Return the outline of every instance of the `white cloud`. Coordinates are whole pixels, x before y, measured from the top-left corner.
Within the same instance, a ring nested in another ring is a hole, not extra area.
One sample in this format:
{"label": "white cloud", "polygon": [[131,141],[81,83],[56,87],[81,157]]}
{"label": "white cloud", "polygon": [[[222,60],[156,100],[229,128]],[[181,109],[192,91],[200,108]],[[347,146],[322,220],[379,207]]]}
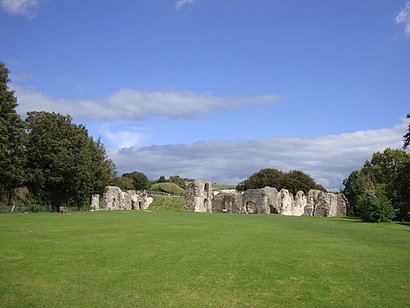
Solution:
{"label": "white cloud", "polygon": [[398,13],[395,19],[396,23],[399,24],[403,24],[405,29],[404,29],[406,34],[410,36],[410,1],[407,1],[404,8]]}
{"label": "white cloud", "polygon": [[33,17],[35,16],[38,5],[38,0],[0,0],[0,8],[13,15],[21,15],[29,17]]}
{"label": "white cloud", "polygon": [[357,132],[314,138],[299,139],[295,138],[281,139],[277,138],[246,141],[206,141],[189,144],[151,146],[138,148],[133,147],[111,152],[110,156],[116,164],[120,173],[136,170],[144,172],[148,177],[154,179],[163,174],[168,176],[177,174],[184,177],[208,180],[219,183],[236,184],[253,173],[267,167],[288,171],[292,169],[299,169],[312,175],[318,183],[320,183],[330,190],[337,190],[342,187],[342,182],[352,171],[360,168],[366,159],[370,159],[373,152],[382,151],[387,147],[400,148],[402,137],[406,130],[407,124],[403,123],[392,128]]}
{"label": "white cloud", "polygon": [[224,96],[220,97],[203,94],[198,94],[191,92],[163,91],[144,91],[128,89],[120,90],[104,100],[83,100],[57,99],[35,90],[14,86],[19,105],[17,110],[22,116],[28,111],[36,111],[40,110],[57,112],[63,114],[68,114],[77,119],[140,119],[152,116],[162,116],[170,118],[186,118],[220,109],[228,109],[250,104],[270,104],[279,102],[279,97],[274,94],[269,94],[257,96]]}
{"label": "white cloud", "polygon": [[178,0],[175,5],[176,9],[176,10],[180,10],[183,7],[187,5],[193,4],[192,3],[196,0]]}
{"label": "white cloud", "polygon": [[105,135],[111,143],[115,144],[118,148],[127,148],[135,146],[138,144],[141,138],[140,133],[136,132],[124,131],[106,131]]}

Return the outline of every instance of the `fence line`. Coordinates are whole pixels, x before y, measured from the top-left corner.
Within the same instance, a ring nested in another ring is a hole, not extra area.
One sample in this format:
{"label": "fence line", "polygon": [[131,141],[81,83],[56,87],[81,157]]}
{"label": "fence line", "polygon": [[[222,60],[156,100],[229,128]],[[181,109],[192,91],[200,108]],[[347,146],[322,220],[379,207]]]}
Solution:
{"label": "fence line", "polygon": [[174,198],[182,198],[185,196],[179,195],[175,195],[163,192],[158,191],[142,190],[138,190],[140,191],[136,191],[138,195],[139,194],[156,195],[169,197]]}

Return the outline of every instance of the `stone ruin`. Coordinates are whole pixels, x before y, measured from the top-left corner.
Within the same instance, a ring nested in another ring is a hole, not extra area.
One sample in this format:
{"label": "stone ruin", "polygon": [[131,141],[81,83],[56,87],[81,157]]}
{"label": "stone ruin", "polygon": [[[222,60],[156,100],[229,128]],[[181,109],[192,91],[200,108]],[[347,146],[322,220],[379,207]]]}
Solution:
{"label": "stone ruin", "polygon": [[137,194],[134,190],[130,190],[123,192],[119,187],[113,186],[108,186],[103,196],[103,208],[99,208],[99,195],[97,194],[93,195],[91,200],[90,211],[107,210],[143,210],[148,209],[149,205],[153,202],[153,199],[144,194]]}
{"label": "stone ruin", "polygon": [[349,205],[345,196],[340,193],[329,193],[316,190],[310,190],[307,195],[302,191],[298,191],[295,196],[286,189],[277,190],[276,188],[268,187],[261,189],[251,189],[242,193],[235,191],[223,191],[213,194],[211,183],[206,181],[194,181],[187,186],[184,207],[184,211],[200,212],[251,214],[279,214],[291,216],[320,216],[327,217],[347,215]]}
{"label": "stone ruin", "polygon": [[213,195],[211,183],[206,181],[197,180],[187,185],[186,189],[185,198],[185,211],[202,212],[212,212],[212,203]]}

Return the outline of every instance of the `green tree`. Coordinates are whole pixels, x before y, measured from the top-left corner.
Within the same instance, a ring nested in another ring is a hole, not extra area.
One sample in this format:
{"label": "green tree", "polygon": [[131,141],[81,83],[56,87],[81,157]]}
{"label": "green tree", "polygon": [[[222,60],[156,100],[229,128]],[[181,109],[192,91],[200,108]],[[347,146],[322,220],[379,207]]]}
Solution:
{"label": "green tree", "polygon": [[157,181],[155,182],[160,183],[166,183],[167,181],[164,175],[161,175]]}
{"label": "green tree", "polygon": [[170,176],[169,180],[170,182],[175,184],[184,189],[186,188],[186,184],[185,182],[180,176],[176,175],[174,176]]}
{"label": "green tree", "polygon": [[383,192],[387,198],[391,201],[396,211],[397,220],[405,220],[409,219],[408,212],[408,205],[409,201],[405,196],[409,193],[406,193],[410,186],[407,186],[407,189],[404,188],[405,183],[408,183],[410,174],[406,172],[407,166],[410,162],[410,155],[403,150],[386,148],[383,152],[378,152],[374,153],[370,162],[370,166],[374,180],[373,180],[377,189]]}
{"label": "green tree", "polygon": [[105,148],[99,137],[95,142],[92,138],[88,138],[88,148],[90,149],[91,153],[92,166],[91,170],[93,178],[93,182],[92,193],[98,193],[100,194],[104,192],[107,185],[115,178],[116,172],[116,167],[112,160],[108,159],[108,157]]}
{"label": "green tree", "polygon": [[134,188],[133,183],[133,179],[128,177],[122,176],[121,177],[117,177],[112,180],[112,185],[116,186],[123,190],[133,190]]}
{"label": "green tree", "polygon": [[343,191],[344,194],[349,201],[351,214],[356,215],[360,214],[358,212],[357,204],[360,197],[363,193],[363,187],[361,184],[361,177],[360,170],[356,170],[351,173],[348,178],[343,181],[343,184],[345,187]]}
{"label": "green tree", "polygon": [[16,112],[17,100],[14,95],[14,91],[9,90],[8,83],[10,80],[8,76],[9,72],[4,63],[0,62],[0,198],[5,196],[10,200],[11,193],[12,189],[21,185],[23,181],[24,149],[23,143],[24,141],[24,123]]}
{"label": "green tree", "polygon": [[113,173],[113,163],[107,159],[105,149],[99,140],[95,141],[88,136],[85,126],[72,123],[71,117],[54,113],[42,112],[29,112],[26,121],[27,137],[26,148],[28,153],[26,166],[27,186],[39,202],[56,210],[61,205],[76,206],[88,206],[91,193],[102,193],[108,184]]}
{"label": "green tree", "polygon": [[150,185],[151,185],[149,180],[145,174],[141,172],[135,171],[132,172],[123,174],[122,176],[130,178],[133,182],[133,186],[135,190],[145,190],[149,189]]}
{"label": "green tree", "polygon": [[357,205],[360,210],[360,216],[363,221],[370,222],[388,222],[392,220],[395,215],[394,210],[390,201],[386,197],[382,195],[372,194],[365,193],[365,194],[360,195]]}
{"label": "green tree", "polygon": [[307,192],[312,189],[319,189],[323,191],[326,191],[323,186],[318,185],[311,176],[299,170],[292,170],[287,173],[283,174],[281,182],[281,187],[288,189],[291,193],[295,194],[299,191]]}
{"label": "green tree", "polygon": [[247,179],[241,182],[236,186],[236,190],[240,191],[244,191],[250,189],[258,189],[263,188],[267,186],[273,187],[279,190],[283,188],[287,189],[294,194],[301,190],[307,193],[311,189],[317,189],[325,191],[324,187],[316,183],[311,176],[299,170],[292,170],[288,173],[284,173],[280,170],[269,168],[265,168],[267,169],[262,169],[248,177]]}
{"label": "green tree", "polygon": [[348,199],[356,215],[361,215],[362,208],[359,204],[359,199],[369,201],[368,195],[376,195],[380,200],[381,196],[391,202],[396,212],[396,218],[402,220],[408,220],[410,212],[409,190],[410,178],[409,166],[410,162],[410,155],[403,150],[386,148],[383,152],[377,152],[373,154],[371,160],[365,162],[362,168],[351,173],[348,178],[344,181],[345,188],[343,191]]}
{"label": "green tree", "polygon": [[263,188],[267,186],[274,187],[278,189],[281,189],[283,174],[283,172],[276,169],[270,168],[265,168],[267,169],[262,169],[248,177],[248,178],[237,185],[236,189],[239,191],[245,191],[249,189],[258,189]]}
{"label": "green tree", "polygon": [[393,200],[395,207],[397,210],[397,219],[404,221],[410,221],[410,161],[405,163],[398,167],[397,172],[397,177],[394,178],[393,187],[395,188],[396,194],[399,198]]}

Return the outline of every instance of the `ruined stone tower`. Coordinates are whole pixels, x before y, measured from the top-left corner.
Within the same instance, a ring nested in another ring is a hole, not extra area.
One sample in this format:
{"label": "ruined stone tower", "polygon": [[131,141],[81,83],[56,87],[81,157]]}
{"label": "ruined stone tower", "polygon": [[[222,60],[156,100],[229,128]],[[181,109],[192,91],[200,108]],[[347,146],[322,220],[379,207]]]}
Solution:
{"label": "ruined stone tower", "polygon": [[212,213],[212,203],[213,195],[211,183],[206,181],[199,180],[195,180],[195,181],[189,184],[186,189],[185,198],[184,211],[203,212],[207,212]]}

